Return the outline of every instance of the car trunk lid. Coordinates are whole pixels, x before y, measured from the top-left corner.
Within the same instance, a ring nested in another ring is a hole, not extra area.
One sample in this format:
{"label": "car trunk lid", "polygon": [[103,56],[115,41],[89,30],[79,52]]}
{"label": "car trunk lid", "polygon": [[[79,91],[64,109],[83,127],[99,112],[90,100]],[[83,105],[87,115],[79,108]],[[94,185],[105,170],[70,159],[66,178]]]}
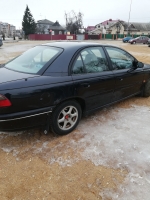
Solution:
{"label": "car trunk lid", "polygon": [[32,74],[23,73],[19,72],[10,70],[4,67],[0,67],[0,84],[13,81],[19,80],[23,79],[30,78],[37,76],[38,76],[40,75]]}

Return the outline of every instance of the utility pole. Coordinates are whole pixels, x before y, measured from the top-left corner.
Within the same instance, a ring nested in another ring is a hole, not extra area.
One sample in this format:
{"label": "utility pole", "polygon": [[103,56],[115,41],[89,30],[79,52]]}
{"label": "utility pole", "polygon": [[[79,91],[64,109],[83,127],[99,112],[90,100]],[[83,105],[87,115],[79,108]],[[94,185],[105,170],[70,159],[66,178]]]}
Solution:
{"label": "utility pole", "polygon": [[66,25],[66,28],[68,23],[67,13],[65,12]]}
{"label": "utility pole", "polygon": [[130,16],[131,10],[132,0],[131,0],[129,13],[128,23],[127,30],[127,35],[129,32],[129,26]]}

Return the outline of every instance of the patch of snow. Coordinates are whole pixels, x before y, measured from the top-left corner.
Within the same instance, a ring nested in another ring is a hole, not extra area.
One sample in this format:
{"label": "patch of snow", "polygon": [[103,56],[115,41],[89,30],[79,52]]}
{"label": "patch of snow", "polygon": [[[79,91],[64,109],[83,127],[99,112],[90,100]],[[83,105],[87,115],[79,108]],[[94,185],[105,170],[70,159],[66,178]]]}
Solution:
{"label": "patch of snow", "polygon": [[5,136],[16,136],[20,135],[24,133],[23,131],[19,131],[17,132],[0,132],[0,134],[3,134]]}
{"label": "patch of snow", "polygon": [[[119,168],[123,170],[127,170],[129,173],[126,178],[125,182],[122,185],[117,192],[111,191],[104,191],[102,196],[104,200],[105,199],[109,198],[113,199],[130,200],[134,199],[139,200],[143,199],[145,200],[149,200],[150,190],[149,191],[150,185],[150,108],[142,106],[133,106],[130,108],[119,108],[111,109],[108,115],[107,109],[104,110],[102,114],[97,113],[97,114],[80,123],[79,127],[81,134],[83,131],[84,137],[77,143],[84,148],[82,155],[83,159],[90,160],[96,165],[101,165],[115,169]],[[89,121],[90,126],[87,126],[87,121]]]}
{"label": "patch of snow", "polygon": [[[70,166],[81,159],[85,160],[89,160],[97,166],[101,165],[110,168],[125,170],[128,172],[124,182],[118,186],[118,190],[105,189],[100,194],[103,200],[108,199],[117,200],[149,200],[150,190],[149,191],[150,185],[150,108],[145,106],[134,106],[134,105],[129,108],[123,108],[113,107],[102,110],[86,118],[82,119],[78,127],[73,133],[78,139],[73,138],[64,143],[56,137],[56,144],[51,149],[50,144],[51,140],[40,142],[40,140],[36,140],[29,149],[25,149],[25,151],[31,151],[35,154],[39,154],[51,164],[56,162],[63,166]],[[2,145],[1,149],[8,153],[12,151],[17,160],[19,160],[19,146],[13,146],[13,143],[12,146]],[[12,133],[6,133],[0,136],[4,137],[12,135]],[[67,155],[70,149],[73,151],[72,157]],[[88,183],[88,187],[91,188],[91,183]],[[18,132],[13,135],[16,136]],[[78,157],[80,153],[81,158]]]}

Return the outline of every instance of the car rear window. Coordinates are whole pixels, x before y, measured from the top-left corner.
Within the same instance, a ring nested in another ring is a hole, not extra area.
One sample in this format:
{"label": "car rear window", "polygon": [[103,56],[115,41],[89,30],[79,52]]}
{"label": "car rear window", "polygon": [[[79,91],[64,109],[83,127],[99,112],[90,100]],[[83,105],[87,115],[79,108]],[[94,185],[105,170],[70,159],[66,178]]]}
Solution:
{"label": "car rear window", "polygon": [[37,46],[27,51],[18,57],[9,62],[5,64],[5,67],[11,70],[18,71],[18,72],[34,74],[38,74],[39,71],[42,70],[47,63],[51,60],[52,60],[58,56],[63,50],[60,48],[45,46]]}

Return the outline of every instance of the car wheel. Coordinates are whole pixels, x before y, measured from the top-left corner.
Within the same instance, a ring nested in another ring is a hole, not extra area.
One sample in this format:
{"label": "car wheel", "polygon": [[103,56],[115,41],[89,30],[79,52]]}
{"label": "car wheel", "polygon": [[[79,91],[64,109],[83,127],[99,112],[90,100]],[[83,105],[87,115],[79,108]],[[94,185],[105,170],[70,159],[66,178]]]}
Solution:
{"label": "car wheel", "polygon": [[150,45],[147,46],[150,47]]}
{"label": "car wheel", "polygon": [[136,44],[135,40],[133,43],[134,44]]}
{"label": "car wheel", "polygon": [[149,97],[150,95],[150,78],[146,83],[143,89],[142,94],[143,97]]}
{"label": "car wheel", "polygon": [[51,120],[51,128],[53,132],[60,135],[64,135],[69,133],[74,130],[77,126],[81,118],[81,115],[82,113],[80,105],[75,101],[67,101],[57,106],[55,110],[53,112]]}

